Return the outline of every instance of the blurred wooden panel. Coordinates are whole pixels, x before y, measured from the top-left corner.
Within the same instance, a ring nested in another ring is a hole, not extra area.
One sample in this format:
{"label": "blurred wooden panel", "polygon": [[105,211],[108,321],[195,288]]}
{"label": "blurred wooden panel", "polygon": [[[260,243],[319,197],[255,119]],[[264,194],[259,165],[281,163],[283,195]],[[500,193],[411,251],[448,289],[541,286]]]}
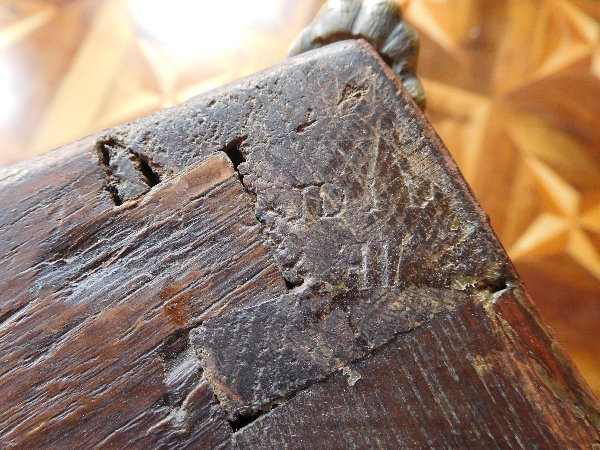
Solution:
{"label": "blurred wooden panel", "polygon": [[[483,2],[472,0],[400,0],[408,20],[418,31],[422,41],[419,72],[428,94],[428,116],[450,149],[526,283],[539,311],[556,333],[596,393],[600,397],[600,101],[600,8],[598,0],[498,0]],[[269,66],[283,59],[293,38],[311,19],[325,0],[266,0],[221,2],[173,0],[0,0],[0,165],[4,166],[92,133],[178,103],[194,95]]]}
{"label": "blurred wooden panel", "polygon": [[66,0],[62,1],[0,0],[0,154],[0,165],[4,166],[41,153],[92,133],[179,103],[197,94],[260,70],[284,59],[290,42],[312,18],[323,1],[258,0],[253,2],[225,2],[173,0]]}

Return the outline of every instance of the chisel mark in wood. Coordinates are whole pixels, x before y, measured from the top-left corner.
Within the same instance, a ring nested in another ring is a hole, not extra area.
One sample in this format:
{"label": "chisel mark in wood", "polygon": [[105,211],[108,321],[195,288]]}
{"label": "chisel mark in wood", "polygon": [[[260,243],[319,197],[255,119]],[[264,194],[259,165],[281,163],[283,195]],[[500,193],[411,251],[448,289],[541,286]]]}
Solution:
{"label": "chisel mark in wood", "polygon": [[244,163],[246,163],[246,158],[243,153],[241,149],[244,142],[247,138],[247,136],[242,136],[242,137],[235,139],[225,146],[222,150],[227,156],[230,160],[233,165],[234,169],[238,174],[240,181],[243,185],[243,174],[239,170],[239,166]]}
{"label": "chisel mark in wood", "polygon": [[97,141],[96,150],[103,173],[106,189],[117,207],[125,202],[144,194],[161,182],[164,172],[161,167],[152,162],[147,157],[126,148],[116,140],[111,138]]}

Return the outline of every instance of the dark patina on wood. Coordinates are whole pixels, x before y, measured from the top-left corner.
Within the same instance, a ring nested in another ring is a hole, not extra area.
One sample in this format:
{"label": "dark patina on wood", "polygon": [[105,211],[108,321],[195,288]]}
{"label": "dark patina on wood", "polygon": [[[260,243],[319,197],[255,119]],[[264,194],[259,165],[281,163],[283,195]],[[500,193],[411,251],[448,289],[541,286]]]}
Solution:
{"label": "dark patina on wood", "polygon": [[399,78],[410,95],[420,107],[424,110],[426,101],[422,85],[416,74],[419,49],[419,38],[414,29],[402,19],[402,10],[396,0],[329,0],[322,7],[315,18],[300,34],[290,47],[289,55],[292,56],[342,40],[362,38],[371,44]]}
{"label": "dark patina on wood", "polygon": [[466,448],[589,448],[600,444],[598,403],[536,315],[513,268],[450,156],[397,78],[366,42],[347,41],[320,48],[173,108],[96,135],[37,159],[0,171],[0,261],[5,276],[0,281],[0,443],[7,448]]}

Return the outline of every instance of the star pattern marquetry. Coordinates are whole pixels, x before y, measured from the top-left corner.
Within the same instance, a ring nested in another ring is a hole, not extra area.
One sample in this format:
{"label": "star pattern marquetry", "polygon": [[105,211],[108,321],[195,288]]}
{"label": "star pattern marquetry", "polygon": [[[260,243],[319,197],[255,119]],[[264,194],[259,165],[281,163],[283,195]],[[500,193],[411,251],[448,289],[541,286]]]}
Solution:
{"label": "star pattern marquetry", "polygon": [[422,38],[420,70],[428,98],[428,115],[488,214],[496,231],[524,280],[537,307],[554,330],[598,395],[600,391],[600,151],[600,73],[599,68],[600,28],[598,9],[588,2],[558,0],[478,2],[474,0],[449,1],[410,0],[402,2],[406,15]]}
{"label": "star pattern marquetry", "polygon": [[[600,6],[597,0],[399,0],[408,21],[416,28],[421,38],[419,69],[428,98],[428,116],[450,150],[527,285],[533,299],[543,318],[550,324],[595,391],[600,396],[600,146]],[[325,0],[263,0],[232,2],[172,0],[0,0],[0,166],[38,154],[92,133],[181,102],[190,97],[266,67],[284,58],[289,44]]]}
{"label": "star pattern marquetry", "polygon": [[[600,202],[591,204],[591,209],[586,210],[582,209],[582,193],[569,184],[556,172],[534,157],[525,157],[524,162],[526,167],[533,177],[539,189],[540,199],[545,200],[548,206],[527,228],[509,250],[509,254],[514,261],[542,258],[546,256],[564,253],[569,256],[591,275],[600,280],[600,253],[588,235],[600,232]],[[600,189],[591,195],[597,202],[600,195]]]}

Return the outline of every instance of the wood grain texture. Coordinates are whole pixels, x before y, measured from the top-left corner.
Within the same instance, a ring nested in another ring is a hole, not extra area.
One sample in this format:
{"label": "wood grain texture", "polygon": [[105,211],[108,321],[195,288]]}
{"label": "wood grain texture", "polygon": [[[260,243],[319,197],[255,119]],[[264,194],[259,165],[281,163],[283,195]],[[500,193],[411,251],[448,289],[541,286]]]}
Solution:
{"label": "wood grain texture", "polygon": [[0,393],[6,400],[0,415],[0,441],[5,447],[72,448],[97,447],[226,448],[471,447],[494,443],[503,448],[527,448],[560,445],[585,447],[600,444],[597,401],[536,315],[511,264],[444,146],[394,74],[366,42],[346,41],[308,53],[173,108],[99,134],[38,159],[2,170],[0,177],[2,226],[2,266],[8,275],[0,287],[0,359]]}
{"label": "wood grain texture", "polygon": [[[420,38],[419,76],[424,82],[428,99],[427,117],[440,135],[490,219],[537,308],[600,398],[600,127],[600,5],[597,0],[496,0],[484,3],[478,0],[395,0],[402,7],[404,20],[415,28]],[[7,0],[0,2],[0,158],[2,167],[96,132],[151,113],[281,61],[298,32],[312,21],[325,0],[262,0],[259,5],[243,0],[233,0],[236,5],[214,2],[148,2],[139,0]],[[572,199],[566,214],[553,199],[564,191]],[[214,25],[228,23],[227,39],[213,40]],[[547,174],[560,182],[551,186],[544,182]],[[195,45],[204,40],[212,41],[210,46]]]}
{"label": "wood grain texture", "polygon": [[451,313],[444,313],[414,332],[402,334],[369,358],[350,366],[346,374],[341,372],[301,393],[260,420],[241,430],[235,437],[241,448],[310,448],[311,443],[318,443],[318,448],[584,448],[583,442],[593,442],[597,435],[592,428],[581,428],[575,405],[557,399],[554,385],[546,386],[536,370],[544,370],[540,366],[523,364],[531,355],[518,344],[494,313],[486,312],[482,304],[463,304]]}
{"label": "wood grain texture", "polygon": [[[191,167],[160,186],[148,196],[125,204],[119,209],[100,204],[91,215],[74,205],[75,212],[61,210],[62,221],[47,213],[54,208],[33,208],[13,222],[22,230],[32,229],[31,223],[53,223],[59,230],[37,226],[37,234],[21,233],[22,243],[13,240],[11,245],[23,245],[36,252],[13,251],[14,260],[31,265],[14,278],[9,274],[1,291],[4,313],[0,333],[2,345],[2,442],[6,445],[25,443],[33,447],[45,446],[74,448],[110,442],[121,427],[144,426],[146,444],[175,440],[180,433],[190,445],[196,440],[220,442],[215,435],[229,436],[231,429],[218,415],[210,388],[200,381],[201,369],[188,349],[186,330],[201,322],[203,317],[245,303],[251,304],[286,288],[260,240],[258,224],[229,161],[224,154]],[[213,424],[208,430],[191,431],[197,422]],[[56,210],[72,203],[63,197],[55,201]],[[59,186],[61,193],[81,194],[80,190]],[[91,161],[95,178],[98,174],[98,163]],[[13,267],[4,257],[1,265]],[[96,184],[96,195],[104,189]],[[124,436],[133,439],[128,431]]]}

